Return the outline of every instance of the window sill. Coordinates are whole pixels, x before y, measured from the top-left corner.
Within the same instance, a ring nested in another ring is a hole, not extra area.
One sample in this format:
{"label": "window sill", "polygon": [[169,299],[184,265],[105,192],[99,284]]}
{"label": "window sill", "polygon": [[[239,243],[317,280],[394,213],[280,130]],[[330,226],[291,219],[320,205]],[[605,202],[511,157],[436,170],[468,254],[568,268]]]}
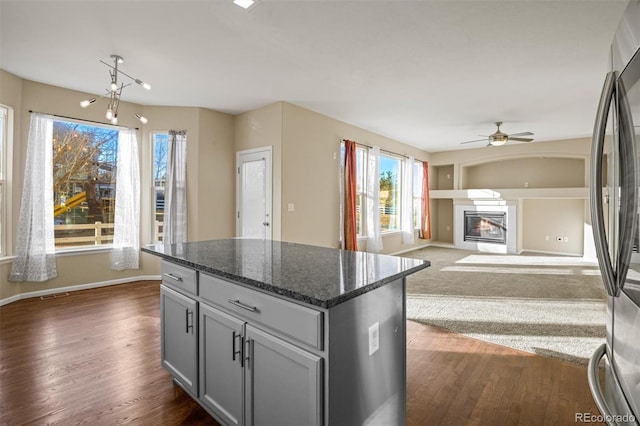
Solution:
{"label": "window sill", "polygon": [[8,263],[10,263],[17,257],[15,256],[3,256],[1,257],[0,258],[0,265]]}
{"label": "window sill", "polygon": [[82,255],[102,253],[110,252],[112,249],[112,245],[108,245],[94,246],[69,248],[63,249],[57,249],[55,253],[56,257],[62,257],[69,256]]}

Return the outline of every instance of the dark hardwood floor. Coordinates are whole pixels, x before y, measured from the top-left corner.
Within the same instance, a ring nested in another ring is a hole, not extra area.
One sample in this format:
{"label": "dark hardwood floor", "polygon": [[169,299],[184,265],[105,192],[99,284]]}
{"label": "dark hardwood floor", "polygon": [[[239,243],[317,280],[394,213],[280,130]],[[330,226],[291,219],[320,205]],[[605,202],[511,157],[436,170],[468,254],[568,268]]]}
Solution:
{"label": "dark hardwood floor", "polygon": [[[0,307],[0,425],[62,425],[81,424],[104,425],[128,424],[141,425],[218,425],[212,418],[178,387],[173,386],[169,374],[160,366],[159,331],[159,282],[137,282],[128,284],[75,292],[63,297],[23,300]],[[599,414],[588,390],[585,367],[521,352],[450,333],[440,329],[408,322],[407,425],[574,425],[576,413]]]}

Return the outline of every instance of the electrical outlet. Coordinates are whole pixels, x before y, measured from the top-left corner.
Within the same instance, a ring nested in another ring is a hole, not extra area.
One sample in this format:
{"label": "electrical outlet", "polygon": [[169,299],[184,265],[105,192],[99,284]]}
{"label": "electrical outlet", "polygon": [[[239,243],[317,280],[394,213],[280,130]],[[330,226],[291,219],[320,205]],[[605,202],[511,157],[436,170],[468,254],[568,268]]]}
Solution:
{"label": "electrical outlet", "polygon": [[563,242],[567,243],[569,240],[567,236],[563,237]]}
{"label": "electrical outlet", "polygon": [[294,210],[294,203],[288,203],[288,212],[293,212]]}
{"label": "electrical outlet", "polygon": [[379,348],[379,323],[377,322],[369,327],[369,354],[370,356],[377,352]]}
{"label": "electrical outlet", "polygon": [[550,239],[551,238],[547,235],[546,237],[545,235],[545,241],[549,241]]}

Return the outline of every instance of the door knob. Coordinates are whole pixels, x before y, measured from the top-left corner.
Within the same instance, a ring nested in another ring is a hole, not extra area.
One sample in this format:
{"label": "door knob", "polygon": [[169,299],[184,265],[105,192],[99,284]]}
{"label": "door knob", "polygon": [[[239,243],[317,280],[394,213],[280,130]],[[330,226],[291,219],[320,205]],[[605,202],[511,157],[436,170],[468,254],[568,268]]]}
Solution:
{"label": "door knob", "polygon": [[263,222],[264,227],[265,226],[269,226],[269,222]]}

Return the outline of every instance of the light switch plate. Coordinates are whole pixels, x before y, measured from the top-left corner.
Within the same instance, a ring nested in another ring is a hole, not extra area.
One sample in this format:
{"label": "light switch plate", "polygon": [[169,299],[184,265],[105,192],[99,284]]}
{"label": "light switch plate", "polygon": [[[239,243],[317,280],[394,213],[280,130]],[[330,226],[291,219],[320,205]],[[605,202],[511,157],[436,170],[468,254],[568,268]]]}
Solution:
{"label": "light switch plate", "polygon": [[288,203],[288,212],[293,212],[294,210],[294,203]]}

